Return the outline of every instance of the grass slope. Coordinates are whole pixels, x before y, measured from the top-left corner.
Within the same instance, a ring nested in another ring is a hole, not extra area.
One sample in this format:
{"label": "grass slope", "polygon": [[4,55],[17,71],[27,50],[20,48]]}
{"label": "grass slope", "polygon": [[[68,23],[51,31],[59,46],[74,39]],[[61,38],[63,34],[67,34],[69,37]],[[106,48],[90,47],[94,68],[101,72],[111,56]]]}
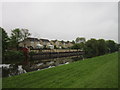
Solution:
{"label": "grass slope", "polygon": [[70,64],[59,66],[53,68],[47,69],[40,71],[31,72],[24,74],[23,74],[16,76],[5,78],[3,78],[3,88],[117,88],[118,86],[118,53],[113,53],[107,55],[96,57],[84,60],[85,61],[80,61],[74,62]]}

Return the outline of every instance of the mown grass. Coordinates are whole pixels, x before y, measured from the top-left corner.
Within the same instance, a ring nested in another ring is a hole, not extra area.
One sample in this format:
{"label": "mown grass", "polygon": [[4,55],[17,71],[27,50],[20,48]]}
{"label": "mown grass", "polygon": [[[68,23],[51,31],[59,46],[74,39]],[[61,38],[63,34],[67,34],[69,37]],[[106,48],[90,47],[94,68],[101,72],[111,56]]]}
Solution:
{"label": "mown grass", "polygon": [[24,74],[23,74],[16,76],[5,78],[3,78],[3,88],[117,88],[118,86],[118,53],[111,53],[113,54],[109,54],[92,58],[88,59],[83,60],[85,61],[80,61],[74,62],[70,64],[59,66],[53,68],[47,69],[40,71],[31,72]]}

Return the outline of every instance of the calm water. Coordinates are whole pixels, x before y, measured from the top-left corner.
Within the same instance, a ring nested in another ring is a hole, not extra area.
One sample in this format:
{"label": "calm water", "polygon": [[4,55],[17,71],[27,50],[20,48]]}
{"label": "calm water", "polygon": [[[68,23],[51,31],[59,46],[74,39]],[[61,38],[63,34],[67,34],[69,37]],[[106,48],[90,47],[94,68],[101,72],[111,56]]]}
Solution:
{"label": "calm water", "polygon": [[57,58],[53,59],[39,60],[29,61],[27,65],[22,64],[24,65],[18,64],[4,64],[0,65],[0,70],[2,67],[2,77],[9,77],[7,76],[11,77],[9,76],[19,75],[20,74],[29,72],[34,71],[41,70],[54,67],[57,66],[65,64],[69,64],[70,63],[78,60],[82,60],[84,58],[80,56],[79,57],[73,56],[71,57]]}

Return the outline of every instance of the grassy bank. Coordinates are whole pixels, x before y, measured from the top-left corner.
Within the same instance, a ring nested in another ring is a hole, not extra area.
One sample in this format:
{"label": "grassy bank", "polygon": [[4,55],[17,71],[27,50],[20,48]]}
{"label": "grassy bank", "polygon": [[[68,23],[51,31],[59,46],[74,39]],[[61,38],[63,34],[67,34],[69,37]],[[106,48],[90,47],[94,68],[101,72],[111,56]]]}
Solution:
{"label": "grassy bank", "polygon": [[5,78],[3,78],[3,88],[117,88],[118,82],[118,53],[111,53],[113,54],[108,54],[106,55],[93,58],[87,59],[83,61],[79,61],[69,64],[56,67],[48,69],[47,69],[40,71],[31,72],[24,74],[23,74],[16,76]]}

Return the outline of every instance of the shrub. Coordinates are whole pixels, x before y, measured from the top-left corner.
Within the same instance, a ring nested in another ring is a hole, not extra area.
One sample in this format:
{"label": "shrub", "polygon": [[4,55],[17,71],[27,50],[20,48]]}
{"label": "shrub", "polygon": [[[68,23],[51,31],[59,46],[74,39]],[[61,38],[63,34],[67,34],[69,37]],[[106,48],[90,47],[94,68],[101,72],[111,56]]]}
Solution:
{"label": "shrub", "polygon": [[[19,51],[6,51],[3,58],[4,58],[5,61],[13,61],[20,60],[24,60],[25,56],[24,57],[23,52]],[[3,60],[3,62],[4,62],[4,61]]]}

